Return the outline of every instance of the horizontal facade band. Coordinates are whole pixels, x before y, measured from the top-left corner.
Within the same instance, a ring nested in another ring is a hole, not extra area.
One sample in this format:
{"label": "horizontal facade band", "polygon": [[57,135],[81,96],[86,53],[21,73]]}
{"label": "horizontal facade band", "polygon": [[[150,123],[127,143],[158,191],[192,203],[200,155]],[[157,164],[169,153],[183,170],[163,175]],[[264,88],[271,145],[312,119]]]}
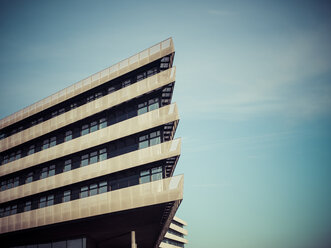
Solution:
{"label": "horizontal facade band", "polygon": [[165,238],[166,238],[177,241],[182,243],[186,243],[184,244],[188,243],[187,239],[177,236],[168,232],[167,232],[165,236]]}
{"label": "horizontal facade band", "polygon": [[173,220],[178,222],[185,226],[187,226],[187,222],[183,220],[176,216],[173,218]]}
{"label": "horizontal facade band", "polygon": [[175,81],[176,73],[176,68],[174,67],[144,79],[136,83],[86,104],[43,122],[10,136],[0,141],[0,152],[4,151],[51,132],[81,120],[95,114],[113,107],[137,97],[141,96],[147,93],[160,88]]}
{"label": "horizontal facade band", "polygon": [[115,124],[99,130],[69,141],[41,151],[0,166],[0,176],[2,176],[21,170],[59,158],[90,148],[124,137],[168,123],[179,120],[177,105],[174,103],[163,107],[132,118]]}
{"label": "horizontal facade band", "polygon": [[134,186],[93,196],[42,208],[5,217],[0,219],[0,234],[21,230],[59,223],[69,221],[106,214],[137,208],[175,201],[182,200],[183,198],[183,187],[184,179],[183,175],[177,176]]}
{"label": "horizontal facade band", "polygon": [[172,223],[170,225],[170,229],[172,229],[185,235],[188,235],[188,231],[187,230],[176,225]]}
{"label": "horizontal facade band", "polygon": [[96,163],[69,171],[36,181],[16,187],[0,192],[0,203],[6,202],[51,190],[69,185],[120,171],[132,168],[168,158],[180,155],[181,147],[181,139],[177,139],[138,150],[115,157]]}
{"label": "horizontal facade band", "polygon": [[178,246],[170,244],[163,242],[162,241],[159,247],[162,248],[177,248],[181,246]]}
{"label": "horizontal facade band", "polygon": [[174,47],[172,38],[169,38],[135,55],[101,71],[66,88],[27,107],[19,111],[0,120],[0,129],[4,128],[26,118],[49,108],[64,101],[65,101],[86,91],[96,87],[104,83],[121,76],[127,73],[174,52]]}

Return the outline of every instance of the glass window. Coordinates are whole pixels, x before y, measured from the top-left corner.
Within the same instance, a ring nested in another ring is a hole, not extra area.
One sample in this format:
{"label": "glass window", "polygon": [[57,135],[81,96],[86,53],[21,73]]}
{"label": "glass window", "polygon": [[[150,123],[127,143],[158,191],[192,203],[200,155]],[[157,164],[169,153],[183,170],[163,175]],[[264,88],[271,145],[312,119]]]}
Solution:
{"label": "glass window", "polygon": [[35,151],[35,145],[31,145],[29,146],[28,155],[29,155],[33,154]]}
{"label": "glass window", "polygon": [[168,57],[163,57],[161,60],[161,62],[169,62],[170,60],[170,58]]}
{"label": "glass window", "polygon": [[83,239],[76,239],[74,240],[67,240],[67,248],[83,248],[83,244],[82,243]]}
{"label": "glass window", "polygon": [[56,241],[58,242],[53,242],[52,244],[52,248],[66,248],[66,241]]}
{"label": "glass window", "polygon": [[88,158],[88,154],[84,154],[86,155],[81,156],[81,167],[85,166],[89,164]]}
{"label": "glass window", "polygon": [[64,164],[63,172],[65,172],[71,170],[71,162],[72,164],[71,159],[67,160],[66,160]]}
{"label": "glass window", "polygon": [[15,177],[14,180],[14,187],[20,186],[19,185],[19,177]]}
{"label": "glass window", "polygon": [[144,141],[139,142],[139,149],[142,149],[148,147],[148,140]]}
{"label": "glass window", "polygon": [[42,208],[46,206],[46,196],[44,196],[40,198],[39,201],[39,208]]}
{"label": "glass window", "polygon": [[50,165],[49,168],[49,172],[48,176],[52,176],[55,175],[55,165]]}
{"label": "glass window", "polygon": [[5,155],[3,159],[2,165],[3,164],[4,164],[8,163],[9,159],[9,156],[7,155]]}
{"label": "glass window", "polygon": [[99,129],[101,129],[107,127],[107,122],[106,118],[101,118],[99,121]]}
{"label": "glass window", "polygon": [[71,103],[70,105],[70,109],[74,109],[78,107],[78,104],[76,103]]}
{"label": "glass window", "polygon": [[102,181],[104,182],[100,182],[99,185],[99,194],[107,192],[107,181]]}
{"label": "glass window", "polygon": [[99,150],[99,161],[102,161],[107,159],[107,152],[106,148]]}
{"label": "glass window", "polygon": [[144,79],[145,77],[146,79],[146,72],[144,72],[137,75],[137,82]]}
{"label": "glass window", "polygon": [[31,201],[27,201],[26,203],[25,201],[24,210],[25,211],[30,211],[31,209]]}
{"label": "glass window", "polygon": [[140,136],[139,139],[139,149],[142,149],[148,147],[148,135],[142,135],[144,136]]}
{"label": "glass window", "polygon": [[150,139],[150,146],[155,145],[161,143],[160,137],[157,137]]}
{"label": "glass window", "polygon": [[161,143],[160,132],[161,131],[156,131],[151,133],[150,134],[150,146],[155,145]]}
{"label": "glass window", "polygon": [[94,100],[94,95],[90,95],[92,96],[87,97],[87,102],[90,102]]}
{"label": "glass window", "polygon": [[38,244],[38,248],[51,248],[51,245],[53,244],[49,243],[45,243],[43,244]]}
{"label": "glass window", "polygon": [[150,69],[147,71],[147,77],[149,77],[153,75],[157,74],[157,68],[155,67]]}
{"label": "glass window", "polygon": [[5,208],[4,216],[9,216],[10,214],[10,206],[9,206]]}
{"label": "glass window", "polygon": [[102,92],[99,92],[95,93],[95,99],[97,99],[103,96]]}
{"label": "glass window", "polygon": [[4,208],[0,208],[0,217],[3,217],[4,215],[5,209]]}
{"label": "glass window", "polygon": [[21,150],[18,150],[16,153],[15,160],[22,158],[21,157]]}
{"label": "glass window", "polygon": [[93,132],[98,130],[98,126],[97,121],[93,121],[90,125],[90,132]]}
{"label": "glass window", "polygon": [[53,111],[51,115],[53,116],[51,117],[54,117],[58,115],[58,111],[56,110],[57,111]]}
{"label": "glass window", "polygon": [[152,168],[152,172],[151,170],[152,176],[152,181],[154,181],[162,179],[162,167],[160,166],[158,167]]}
{"label": "glass window", "polygon": [[147,106],[147,102],[143,102],[143,103],[138,104],[138,115],[140,115],[146,113],[148,110]]}
{"label": "glass window", "polygon": [[1,188],[2,192],[4,190],[6,190],[7,185],[6,181],[2,181],[1,184]]}
{"label": "glass window", "polygon": [[48,147],[52,147],[56,145],[56,137],[52,137],[50,140],[50,146]]}
{"label": "glass window", "polygon": [[47,177],[48,175],[48,167],[44,167],[44,169],[43,167],[40,175],[40,179],[43,179]]}
{"label": "glass window", "polygon": [[97,152],[94,152],[90,153],[90,164],[98,162],[98,153]]}
{"label": "glass window", "polygon": [[83,186],[82,188],[81,186],[80,197],[81,198],[83,198],[88,196],[88,187],[87,186]]}
{"label": "glass window", "polygon": [[58,112],[59,115],[64,113],[65,112],[65,108],[61,108]]}
{"label": "glass window", "polygon": [[131,83],[131,79],[128,79],[122,82],[122,88],[129,86]]}
{"label": "glass window", "polygon": [[160,66],[161,69],[167,69],[169,64],[167,63],[161,63]]}
{"label": "glass window", "polygon": [[29,183],[33,181],[33,172],[31,172],[27,174],[26,178],[25,183]]}
{"label": "glass window", "polygon": [[141,184],[145,183],[150,182],[150,176],[148,175],[146,176],[140,177],[140,182]]}
{"label": "glass window", "polygon": [[70,130],[68,131],[66,131],[65,134],[65,142],[66,142],[72,139],[72,131]]}
{"label": "glass window", "polygon": [[141,171],[140,174],[140,180],[139,180],[141,184],[144,183],[150,182],[150,170],[143,170],[145,171]]}
{"label": "glass window", "polygon": [[116,91],[116,88],[112,86],[108,88],[108,94],[112,93],[112,92]]}
{"label": "glass window", "polygon": [[84,126],[83,124],[81,131],[81,135],[85,135],[89,133],[89,127],[86,123]]}
{"label": "glass window", "polygon": [[159,108],[159,102],[158,98],[153,98],[155,99],[151,99],[148,101],[149,107],[149,111],[151,111],[155,109]]}
{"label": "glass window", "polygon": [[69,190],[65,191],[64,190],[63,198],[62,202],[67,202],[71,200],[71,191]]}
{"label": "glass window", "polygon": [[13,179],[8,179],[7,182],[7,189],[9,189],[13,187]]}
{"label": "glass window", "polygon": [[0,140],[4,139],[5,138],[5,134],[3,133],[1,133],[0,136]]}
{"label": "glass window", "polygon": [[90,187],[90,196],[96,195],[98,193],[98,189],[97,184],[91,184]]}
{"label": "glass window", "polygon": [[10,155],[9,160],[9,162],[14,161],[15,157],[15,153],[13,151]]}
{"label": "glass window", "polygon": [[49,148],[49,139],[47,139],[43,141],[42,151],[43,150]]}
{"label": "glass window", "polygon": [[11,214],[16,214],[17,212],[17,205],[12,205],[11,208]]}
{"label": "glass window", "polygon": [[50,206],[54,204],[54,195],[49,195],[47,198],[47,206]]}

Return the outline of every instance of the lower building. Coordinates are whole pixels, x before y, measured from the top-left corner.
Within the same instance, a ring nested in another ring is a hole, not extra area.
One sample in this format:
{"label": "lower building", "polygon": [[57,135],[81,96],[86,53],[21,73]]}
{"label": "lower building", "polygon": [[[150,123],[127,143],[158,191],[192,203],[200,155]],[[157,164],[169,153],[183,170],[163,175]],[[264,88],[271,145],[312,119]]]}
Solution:
{"label": "lower building", "polygon": [[189,241],[185,237],[188,233],[186,229],[184,229],[184,226],[187,226],[187,223],[183,220],[175,216],[172,221],[166,234],[163,240],[160,245],[160,248],[172,248],[181,247],[183,248],[188,242]]}

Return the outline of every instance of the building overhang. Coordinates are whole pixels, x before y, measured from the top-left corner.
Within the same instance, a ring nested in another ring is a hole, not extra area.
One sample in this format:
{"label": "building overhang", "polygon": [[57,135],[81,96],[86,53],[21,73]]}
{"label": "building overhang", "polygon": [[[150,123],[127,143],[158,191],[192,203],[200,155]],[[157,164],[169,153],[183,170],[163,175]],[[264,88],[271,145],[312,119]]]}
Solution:
{"label": "building overhang", "polygon": [[3,247],[12,245],[29,244],[33,244],[37,237],[39,243],[71,237],[84,236],[88,237],[98,244],[98,247],[127,247],[130,243],[130,232],[135,230],[138,247],[158,247],[161,242],[178,207],[183,197],[183,183],[184,177],[178,176],[108,192],[106,193],[38,209],[9,216],[0,219],[0,240]]}

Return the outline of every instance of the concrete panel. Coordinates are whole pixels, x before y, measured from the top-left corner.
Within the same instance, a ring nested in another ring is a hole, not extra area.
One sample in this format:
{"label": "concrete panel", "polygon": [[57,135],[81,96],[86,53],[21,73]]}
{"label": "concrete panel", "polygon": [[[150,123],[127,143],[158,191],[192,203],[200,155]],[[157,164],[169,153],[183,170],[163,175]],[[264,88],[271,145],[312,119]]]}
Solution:
{"label": "concrete panel", "polygon": [[[48,97],[25,108],[15,113],[0,120],[0,129],[4,128],[21,120],[37,113],[57,104],[75,96],[89,89],[94,88],[108,81],[120,76],[129,71],[134,70],[155,60],[163,57],[174,52],[174,47],[172,38],[170,38],[153,46],[127,59],[130,62],[126,63],[122,61],[95,74],[91,76]],[[160,49],[159,53],[154,51]],[[152,53],[149,51],[153,49]],[[120,66],[122,62],[122,66]]]}
{"label": "concrete panel", "polygon": [[175,67],[174,67],[167,70],[140,81],[134,84],[119,90],[86,104],[48,120],[4,139],[0,141],[0,152],[4,151],[36,138],[85,118],[92,115],[125,102],[129,100],[145,94],[151,91],[162,87],[175,81]]}
{"label": "concrete panel", "polygon": [[115,124],[108,127],[58,145],[31,155],[22,158],[11,162],[0,167],[0,176],[12,173],[39,164],[83,150],[117,139],[127,136],[177,120],[179,120],[177,106],[174,102],[173,104],[165,106],[127,120]]}
{"label": "concrete panel", "polygon": [[[0,218],[0,227],[1,233],[16,231],[41,226],[53,224],[65,221],[72,220],[100,215],[106,213],[110,213],[163,203],[183,199],[183,188],[184,178],[182,174],[178,176],[143,184],[138,185],[85,198],[59,204],[47,207]],[[107,198],[107,204],[105,202]]]}
{"label": "concrete panel", "polygon": [[187,230],[176,225],[172,223],[170,224],[170,228],[185,235],[189,235],[188,234]]}

